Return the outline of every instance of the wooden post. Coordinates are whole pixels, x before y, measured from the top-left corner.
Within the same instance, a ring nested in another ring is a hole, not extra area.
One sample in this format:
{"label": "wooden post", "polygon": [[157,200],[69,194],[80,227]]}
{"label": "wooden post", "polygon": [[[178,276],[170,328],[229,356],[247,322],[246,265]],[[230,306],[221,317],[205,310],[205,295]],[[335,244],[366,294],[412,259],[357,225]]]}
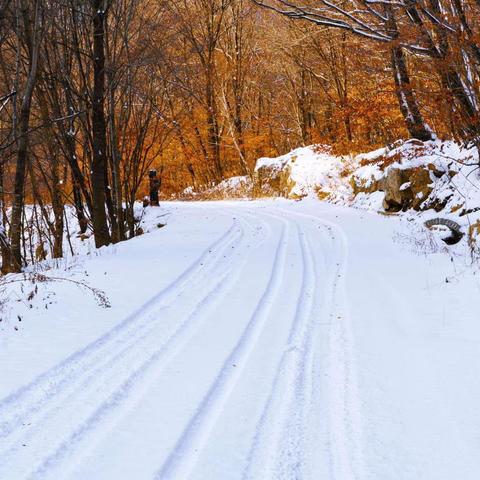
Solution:
{"label": "wooden post", "polygon": [[149,190],[150,204],[152,206],[159,206],[159,195],[160,181],[157,176],[157,171],[153,169],[149,171],[150,191]]}

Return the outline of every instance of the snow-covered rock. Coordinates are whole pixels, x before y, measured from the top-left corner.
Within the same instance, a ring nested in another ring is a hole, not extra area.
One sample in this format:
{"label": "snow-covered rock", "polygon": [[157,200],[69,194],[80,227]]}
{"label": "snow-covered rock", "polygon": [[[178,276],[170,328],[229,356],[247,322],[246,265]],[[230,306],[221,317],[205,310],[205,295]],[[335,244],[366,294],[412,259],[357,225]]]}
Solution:
{"label": "snow-covered rock", "polygon": [[305,196],[314,195],[326,198],[333,192],[339,192],[350,193],[350,187],[339,177],[342,170],[348,167],[347,158],[333,155],[330,147],[323,145],[314,145],[312,146],[298,148],[287,154],[276,158],[262,158],[258,160],[255,169],[255,187],[258,195],[275,196],[281,196],[289,198],[300,198]]}

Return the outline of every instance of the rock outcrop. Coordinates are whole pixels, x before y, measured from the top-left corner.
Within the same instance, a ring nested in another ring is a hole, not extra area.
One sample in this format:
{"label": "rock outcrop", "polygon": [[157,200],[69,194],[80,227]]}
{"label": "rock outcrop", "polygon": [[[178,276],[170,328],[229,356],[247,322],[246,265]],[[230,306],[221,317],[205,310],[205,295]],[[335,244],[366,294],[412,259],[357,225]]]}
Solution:
{"label": "rock outcrop", "polygon": [[288,198],[296,183],[291,178],[291,169],[289,165],[285,164],[271,163],[266,163],[256,168],[253,178],[253,193],[254,197],[277,196]]}
{"label": "rock outcrop", "polygon": [[390,168],[381,182],[381,190],[383,190],[385,194],[383,204],[385,211],[394,212],[407,209],[412,200],[412,193],[409,180],[409,171],[407,170],[395,168]]}
{"label": "rock outcrop", "polygon": [[395,212],[412,208],[416,210],[420,210],[423,203],[428,197],[432,191],[430,170],[421,167],[404,169],[394,168],[389,168],[384,177],[379,183],[379,189],[383,191],[385,195],[383,205],[385,210],[391,212]]}

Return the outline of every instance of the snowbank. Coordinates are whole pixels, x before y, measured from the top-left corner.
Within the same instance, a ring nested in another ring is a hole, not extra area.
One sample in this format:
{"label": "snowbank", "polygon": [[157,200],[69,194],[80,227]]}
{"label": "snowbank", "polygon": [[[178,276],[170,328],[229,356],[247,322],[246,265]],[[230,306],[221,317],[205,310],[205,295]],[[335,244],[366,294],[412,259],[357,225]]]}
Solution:
{"label": "snowbank", "polygon": [[257,196],[272,195],[294,198],[314,196],[332,203],[388,213],[404,211],[411,216],[413,211],[420,212],[416,215],[422,220],[435,217],[441,212],[442,217],[455,218],[473,238],[480,229],[480,215],[476,213],[480,208],[480,182],[478,170],[478,154],[474,148],[466,148],[452,141],[437,140],[426,142],[411,140],[396,142],[390,146],[354,156],[333,156],[327,146],[313,146],[300,148],[277,158],[262,158],[257,161],[255,178]]}

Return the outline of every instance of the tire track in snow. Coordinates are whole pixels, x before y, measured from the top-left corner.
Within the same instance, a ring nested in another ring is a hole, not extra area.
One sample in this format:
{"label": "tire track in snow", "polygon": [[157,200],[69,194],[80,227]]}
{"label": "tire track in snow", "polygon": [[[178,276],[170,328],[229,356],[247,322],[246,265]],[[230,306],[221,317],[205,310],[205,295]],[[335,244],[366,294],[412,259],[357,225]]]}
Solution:
{"label": "tire track in snow", "polygon": [[[0,440],[6,437],[18,426],[28,422],[28,416],[39,408],[53,396],[58,393],[71,376],[95,363],[101,356],[103,350],[107,350],[110,345],[119,339],[121,335],[125,336],[135,329],[139,327],[139,319],[143,320],[156,307],[162,303],[166,303],[171,299],[175,299],[176,294],[181,290],[188,287],[200,273],[206,270],[211,253],[219,249],[223,250],[236,237],[235,232],[239,228],[239,223],[236,219],[230,228],[213,243],[207,247],[197,259],[173,282],[134,312],[119,324],[85,347],[79,350],[26,385],[2,400],[0,404]],[[218,251],[215,259],[218,262]]]}
{"label": "tire track in snow", "polygon": [[348,239],[342,228],[337,224],[310,214],[278,209],[288,214],[309,219],[328,229],[331,243],[330,270],[328,274],[330,280],[325,283],[322,316],[330,325],[328,347],[327,365],[321,369],[328,374],[327,390],[328,400],[328,426],[330,445],[330,478],[337,480],[352,480],[364,477],[364,469],[361,406],[359,400],[356,367],[354,353],[354,339],[349,318],[345,281],[348,261]]}
{"label": "tire track in snow", "polygon": [[345,285],[347,258],[347,243],[343,232],[339,229],[336,234],[342,237],[339,252],[339,260],[330,291],[331,297],[331,319],[329,368],[330,378],[329,386],[330,400],[330,430],[332,441],[331,460],[331,474],[333,479],[356,479],[363,478],[364,471],[362,445],[362,426],[361,407],[358,397],[358,391],[356,365],[354,354],[354,340],[350,324]]}
{"label": "tire track in snow", "polygon": [[[50,407],[37,428],[36,438],[33,434],[33,444],[37,439],[37,458],[42,465],[34,475],[34,479],[45,476],[54,464],[84,438],[89,431],[98,426],[101,421],[105,416],[110,417],[113,411],[128,399],[132,404],[132,398],[127,399],[132,390],[146,375],[148,369],[163,362],[163,367],[169,358],[173,357],[191,335],[188,325],[199,322],[204,315],[211,309],[222,293],[232,286],[236,277],[232,275],[227,277],[234,264],[225,269],[225,261],[223,260],[223,274],[221,264],[215,268],[222,253],[228,253],[228,247],[233,247],[235,242],[240,241],[235,237],[228,241],[232,228],[215,244],[219,247],[216,261],[211,267],[198,270],[190,277],[201,283],[212,276],[218,280],[210,290],[194,307],[191,313],[170,338],[135,369],[128,362],[126,372],[133,370],[125,379],[125,374],[119,371],[115,361],[121,361],[124,351],[118,352],[103,368],[98,368],[77,387],[68,398],[69,408],[65,408],[65,400]],[[46,453],[43,447],[43,436],[40,432],[47,426],[59,426],[64,419],[68,422],[68,412],[78,420],[79,413],[82,409],[91,415],[82,417],[84,422],[79,425],[74,424],[67,434],[57,440],[58,449],[49,457],[45,458]],[[115,377],[117,381],[105,392],[106,400],[99,405],[88,405],[88,393],[100,388],[104,389],[109,376]],[[19,447],[10,452],[9,464],[11,469],[12,457],[21,463],[24,448]],[[145,358],[144,345],[138,345],[134,342],[130,347],[136,347],[132,353],[140,353],[140,358]],[[29,448],[32,443],[32,436],[27,433],[22,441],[29,442]],[[235,266],[238,275],[244,263],[241,262]],[[184,283],[190,285],[191,281],[188,277]],[[181,293],[177,293],[173,300],[177,299]],[[202,275],[195,275],[202,270]],[[179,285],[177,280],[173,285]],[[131,357],[124,357],[127,361]]]}
{"label": "tire track in snow", "polygon": [[[300,470],[302,463],[301,436],[305,422],[305,415],[310,399],[310,386],[305,373],[312,346],[309,342],[311,336],[314,319],[312,317],[317,278],[314,266],[312,250],[309,242],[296,223],[297,236],[302,259],[302,282],[294,318],[290,330],[285,350],[279,362],[272,384],[271,390],[256,428],[256,432],[243,474],[243,479],[287,478],[285,479],[303,478]],[[287,430],[287,422],[293,418],[295,419],[295,431]],[[278,461],[283,457],[289,462],[279,470]],[[284,442],[288,442],[287,449]]]}
{"label": "tire track in snow", "polygon": [[173,449],[171,453],[155,476],[155,480],[180,480],[186,478],[194,467],[199,455],[207,441],[211,432],[242,372],[263,330],[273,303],[279,291],[284,274],[289,226],[287,221],[281,219],[283,225],[277,246],[269,280],[257,306],[237,343],[226,359],[205,396],[201,401]]}
{"label": "tire track in snow", "polygon": [[[199,277],[207,277],[209,268],[214,266],[225,249],[239,241],[239,234],[233,235],[239,225],[237,220],[218,240],[208,247],[192,265],[171,284],[119,324],[90,344],[70,356],[59,364],[38,377],[32,382],[3,400],[0,404],[0,439],[7,437],[17,426],[29,422],[31,415],[42,407],[46,401],[50,401],[52,396],[58,395],[61,391],[71,385],[71,379],[77,372],[81,374],[91,366],[96,366],[104,359],[103,354],[110,349],[112,345],[131,339],[135,340],[135,335],[150,324],[151,317],[156,314],[158,307],[168,305],[168,301],[174,301],[178,294],[185,289]],[[208,262],[212,251],[215,263],[209,266]]]}

